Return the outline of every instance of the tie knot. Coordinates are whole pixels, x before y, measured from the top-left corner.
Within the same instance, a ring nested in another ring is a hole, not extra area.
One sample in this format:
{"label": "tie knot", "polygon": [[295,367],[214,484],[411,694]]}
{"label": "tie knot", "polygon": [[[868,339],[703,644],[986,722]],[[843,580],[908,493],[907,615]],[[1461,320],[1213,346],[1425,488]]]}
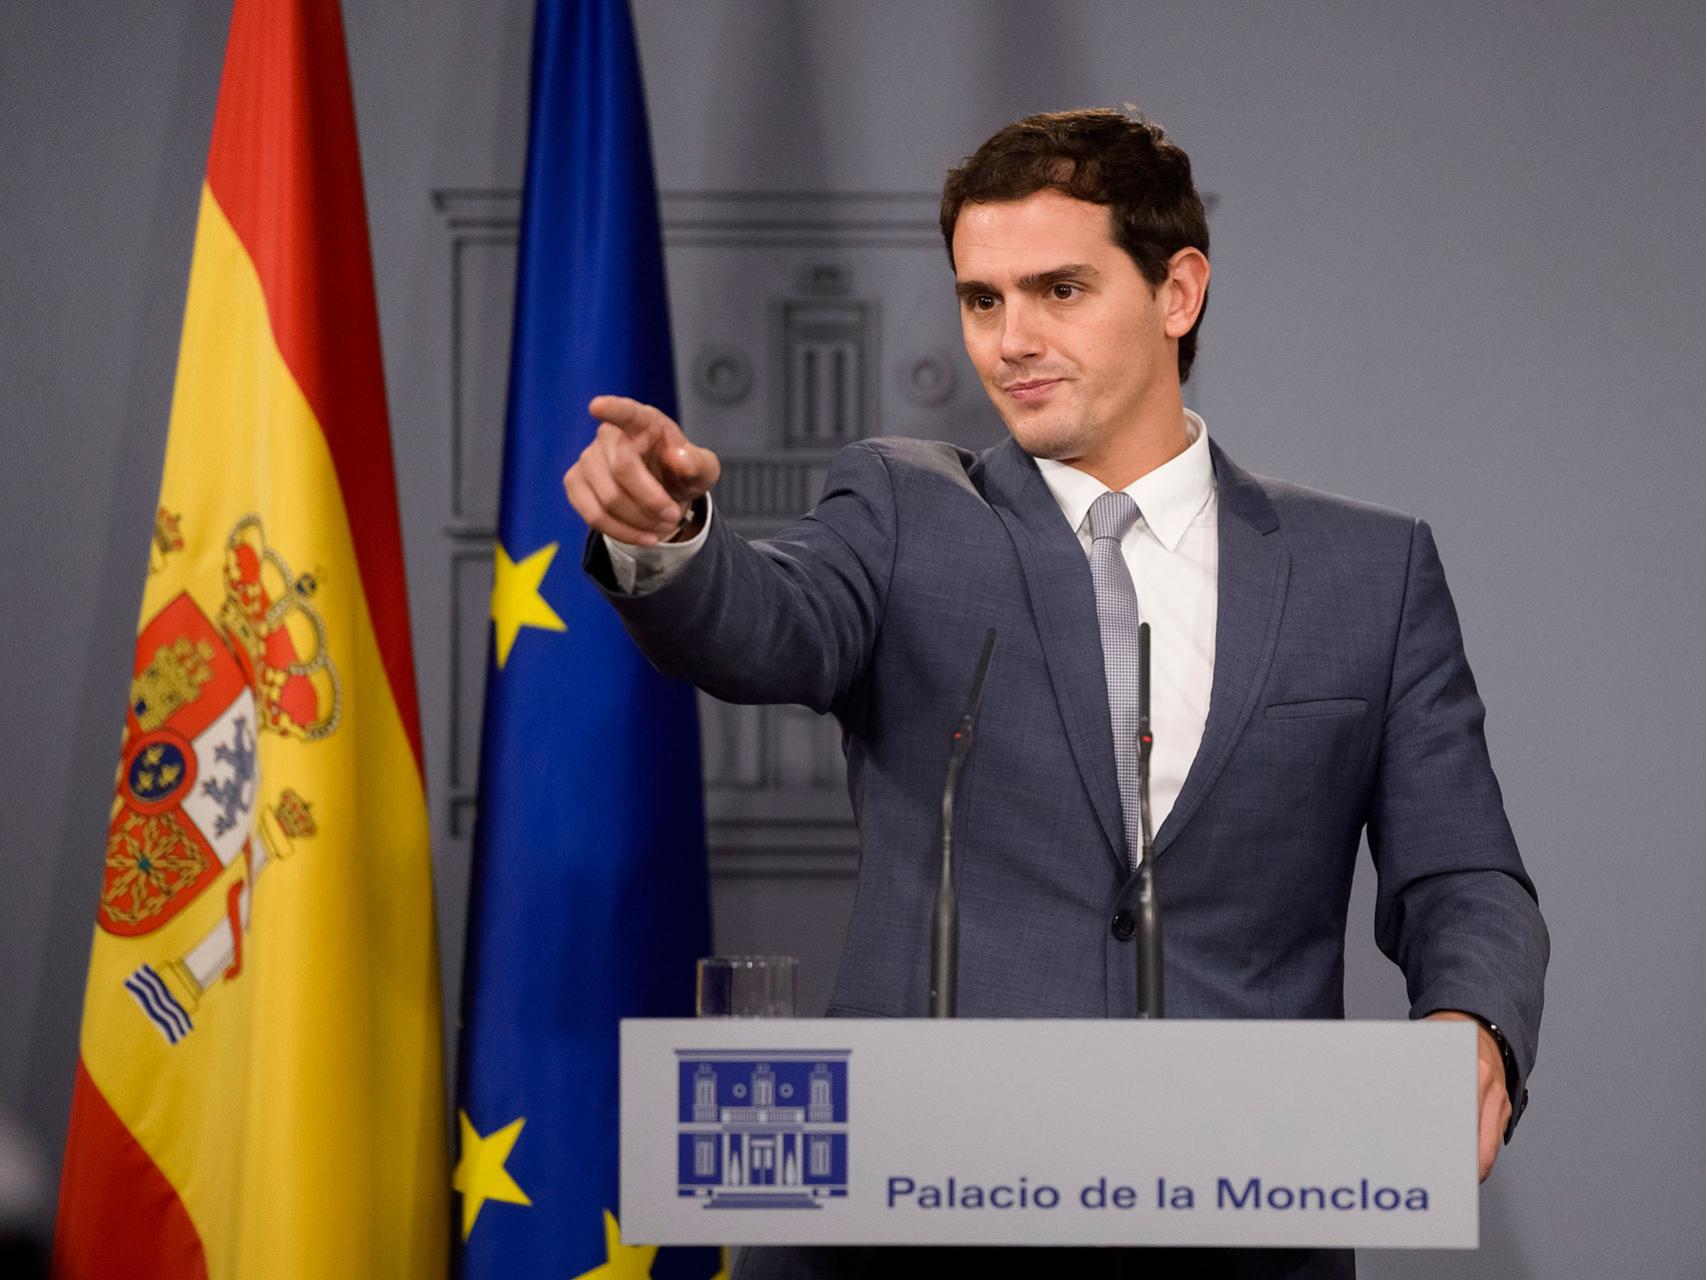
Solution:
{"label": "tie knot", "polygon": [[1121,540],[1141,513],[1132,496],[1124,492],[1109,491],[1104,493],[1092,503],[1088,515],[1093,540],[1111,538],[1117,541]]}

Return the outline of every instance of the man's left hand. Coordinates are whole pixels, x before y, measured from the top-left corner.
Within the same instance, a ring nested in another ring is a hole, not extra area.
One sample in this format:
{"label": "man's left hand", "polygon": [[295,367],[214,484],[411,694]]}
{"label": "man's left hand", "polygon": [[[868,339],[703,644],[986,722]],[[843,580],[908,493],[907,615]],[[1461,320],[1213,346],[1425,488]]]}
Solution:
{"label": "man's left hand", "polygon": [[1475,1022],[1478,1030],[1479,1176],[1483,1182],[1488,1177],[1497,1158],[1512,1111],[1503,1059],[1496,1041],[1486,1027],[1468,1013],[1442,1009],[1426,1016],[1430,1019]]}

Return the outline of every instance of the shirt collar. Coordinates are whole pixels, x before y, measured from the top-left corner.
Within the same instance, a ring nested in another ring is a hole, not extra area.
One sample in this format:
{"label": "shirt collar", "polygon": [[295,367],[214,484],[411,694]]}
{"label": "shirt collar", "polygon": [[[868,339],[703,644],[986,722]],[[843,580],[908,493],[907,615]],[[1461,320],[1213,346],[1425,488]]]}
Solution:
{"label": "shirt collar", "polygon": [[[1186,531],[1214,491],[1214,477],[1205,422],[1188,408],[1184,413],[1190,443],[1183,452],[1128,485],[1125,490],[1135,500],[1150,531],[1169,552],[1176,551]],[[1057,460],[1036,458],[1040,473],[1072,529],[1081,530],[1093,502],[1108,490],[1090,474]]]}

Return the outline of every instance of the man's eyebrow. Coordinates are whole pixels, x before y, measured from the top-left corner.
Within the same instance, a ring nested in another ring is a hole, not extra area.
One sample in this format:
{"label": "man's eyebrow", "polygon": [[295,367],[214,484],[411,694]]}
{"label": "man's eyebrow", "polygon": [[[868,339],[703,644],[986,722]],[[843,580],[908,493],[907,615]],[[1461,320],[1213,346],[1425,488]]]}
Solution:
{"label": "man's eyebrow", "polygon": [[1017,282],[1020,289],[1027,292],[1034,292],[1044,290],[1059,282],[1067,280],[1093,278],[1101,274],[1092,265],[1084,263],[1071,263],[1021,277]]}
{"label": "man's eyebrow", "polygon": [[[1096,278],[1100,273],[1096,268],[1087,263],[1069,263],[1043,271],[1032,273],[1019,278],[1016,283],[1020,290],[1026,292],[1036,292],[1044,290],[1061,281]],[[999,295],[1000,291],[988,283],[977,280],[956,281],[955,292],[960,299],[983,295]]]}

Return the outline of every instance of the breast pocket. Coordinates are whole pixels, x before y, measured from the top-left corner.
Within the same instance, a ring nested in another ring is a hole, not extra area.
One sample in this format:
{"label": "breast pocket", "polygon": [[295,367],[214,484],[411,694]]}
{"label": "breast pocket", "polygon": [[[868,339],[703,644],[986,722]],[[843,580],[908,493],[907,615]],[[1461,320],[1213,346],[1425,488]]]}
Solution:
{"label": "breast pocket", "polygon": [[1264,715],[1252,735],[1262,742],[1291,796],[1294,820],[1316,828],[1324,823],[1337,829],[1363,808],[1378,746],[1378,723],[1364,698],[1342,697],[1281,702],[1264,706]]}
{"label": "breast pocket", "polygon": [[1367,708],[1366,700],[1361,698],[1333,698],[1301,701],[1269,705],[1263,711],[1268,719],[1296,719],[1361,715]]}

